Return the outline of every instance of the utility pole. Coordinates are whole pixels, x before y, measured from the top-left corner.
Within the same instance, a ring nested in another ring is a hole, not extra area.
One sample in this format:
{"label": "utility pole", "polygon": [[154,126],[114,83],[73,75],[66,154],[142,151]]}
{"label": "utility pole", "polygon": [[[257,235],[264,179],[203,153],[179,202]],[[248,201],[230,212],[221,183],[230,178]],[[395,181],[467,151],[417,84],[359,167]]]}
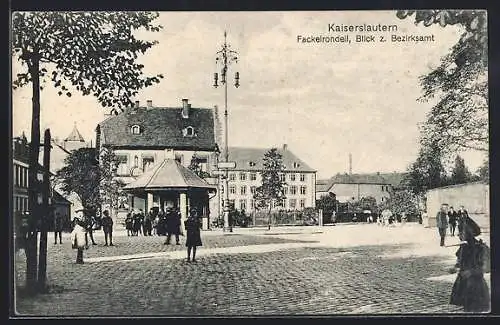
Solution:
{"label": "utility pole", "polygon": [[[227,43],[227,34],[224,30],[224,43],[221,49],[216,54],[216,65],[221,65],[221,78],[220,82],[224,85],[224,94],[225,108],[224,113],[225,133],[224,156],[224,163],[218,165],[218,168],[224,170],[224,200],[223,205],[224,227],[224,231],[228,231],[232,232],[232,226],[229,222],[229,190],[228,186],[229,170],[231,168],[235,168],[235,163],[234,166],[229,162],[228,129],[228,117],[227,92],[228,88],[227,81],[227,75],[229,67],[233,62],[237,63],[238,59],[237,52],[230,49],[231,46]],[[235,72],[235,81],[234,85],[237,89],[239,86],[239,72]],[[218,74],[217,71],[214,75],[214,87],[218,88]]]}
{"label": "utility pole", "polygon": [[47,244],[49,215],[51,211],[50,206],[50,166],[51,135],[49,129],[46,129],[44,135],[44,141],[43,146],[44,150],[43,161],[43,180],[41,189],[42,195],[42,207],[40,217],[40,240],[38,268],[38,288],[43,291],[46,287],[47,271]]}

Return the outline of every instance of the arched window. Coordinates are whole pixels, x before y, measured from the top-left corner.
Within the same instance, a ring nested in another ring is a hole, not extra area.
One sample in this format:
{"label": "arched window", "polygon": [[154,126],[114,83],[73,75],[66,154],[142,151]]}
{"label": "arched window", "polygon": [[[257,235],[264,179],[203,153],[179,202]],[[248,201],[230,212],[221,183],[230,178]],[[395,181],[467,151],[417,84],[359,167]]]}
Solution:
{"label": "arched window", "polygon": [[133,125],[131,128],[132,135],[133,134],[139,134],[141,133],[141,129],[139,125]]}
{"label": "arched window", "polygon": [[189,126],[185,128],[183,134],[184,132],[184,136],[191,137],[195,136],[194,128],[191,126]]}

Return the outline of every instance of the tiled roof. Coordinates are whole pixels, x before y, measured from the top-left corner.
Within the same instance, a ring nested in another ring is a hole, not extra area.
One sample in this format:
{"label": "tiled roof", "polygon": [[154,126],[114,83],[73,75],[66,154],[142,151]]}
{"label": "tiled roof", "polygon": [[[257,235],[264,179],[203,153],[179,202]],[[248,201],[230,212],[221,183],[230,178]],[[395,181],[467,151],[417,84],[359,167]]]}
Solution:
{"label": "tiled roof", "polygon": [[327,192],[333,184],[331,180],[317,180],[316,183],[316,191],[319,192]]}
{"label": "tiled roof", "polygon": [[406,173],[369,173],[367,174],[338,174],[331,178],[326,180],[317,180],[316,185],[316,191],[323,192],[327,191],[335,184],[370,184],[391,185],[395,187],[400,186],[401,182],[405,178]]}
{"label": "tiled roof", "polygon": [[386,179],[379,175],[375,174],[337,174],[332,178],[332,182],[336,184],[389,184]]}
{"label": "tiled roof", "polygon": [[75,124],[74,127],[72,131],[64,141],[70,141],[85,142],[84,138],[83,137],[79,132]]}
{"label": "tiled roof", "polygon": [[401,185],[402,183],[408,174],[409,173],[401,172],[393,172],[391,173],[380,173],[381,176],[390,184],[394,187],[402,186]]}
{"label": "tiled roof", "polygon": [[[206,108],[189,108],[189,118],[183,118],[181,114],[183,108],[167,108],[163,107],[145,108],[140,107],[138,108],[130,108],[118,115],[108,118],[99,124],[104,140],[102,144],[106,144],[116,147],[149,147],[198,150],[213,150],[215,147],[214,124],[212,109]],[[183,130],[189,126],[193,127],[195,136],[191,137],[183,135]],[[132,134],[131,129],[133,125],[138,125],[141,130],[141,134]]]}
{"label": "tiled roof", "polygon": [[[263,162],[264,154],[271,149],[269,148],[253,148],[233,147],[229,147],[229,161],[236,162],[236,166],[235,170],[252,170],[259,171],[263,170]],[[282,155],[283,163],[285,165],[286,171],[311,172],[315,172],[315,170],[313,169],[291,152],[289,149],[285,150],[278,148],[278,152]]]}
{"label": "tiled roof", "polygon": [[152,169],[139,176],[136,180],[128,184],[124,188],[125,190],[142,189],[176,189],[199,188],[215,189],[215,186],[210,185],[204,180],[175,160],[171,159],[165,159],[164,161]]}

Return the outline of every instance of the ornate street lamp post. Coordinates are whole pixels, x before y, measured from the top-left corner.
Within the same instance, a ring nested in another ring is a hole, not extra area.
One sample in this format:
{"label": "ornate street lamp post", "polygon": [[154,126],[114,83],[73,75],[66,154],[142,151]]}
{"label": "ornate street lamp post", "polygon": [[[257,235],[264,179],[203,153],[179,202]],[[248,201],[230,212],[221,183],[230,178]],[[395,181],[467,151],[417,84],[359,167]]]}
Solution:
{"label": "ornate street lamp post", "polygon": [[[228,68],[233,63],[237,63],[238,59],[237,52],[230,49],[231,46],[227,43],[227,34],[225,30],[224,35],[224,43],[221,49],[216,54],[216,65],[221,65],[220,82],[224,87],[225,110],[224,113],[225,130],[224,159],[226,165],[224,169],[224,174],[223,178],[224,182],[224,196],[223,205],[224,227],[224,231],[228,230],[232,233],[232,225],[229,224],[229,196],[228,179],[229,173],[228,166],[229,160],[228,137],[228,116],[227,93],[228,88],[227,81]],[[240,86],[239,81],[239,72],[235,72],[235,80],[234,85],[237,89]],[[216,71],[214,74],[214,87],[217,89],[219,80],[219,75]]]}

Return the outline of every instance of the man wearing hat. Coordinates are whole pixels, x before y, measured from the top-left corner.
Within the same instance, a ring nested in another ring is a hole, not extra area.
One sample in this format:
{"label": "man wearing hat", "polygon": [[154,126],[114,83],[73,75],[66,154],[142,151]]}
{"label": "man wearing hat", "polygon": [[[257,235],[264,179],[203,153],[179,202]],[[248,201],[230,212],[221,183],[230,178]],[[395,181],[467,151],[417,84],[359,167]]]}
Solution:
{"label": "man wearing hat", "polygon": [[448,227],[448,221],[447,217],[448,208],[448,204],[442,204],[441,207],[440,211],[437,213],[436,218],[436,223],[440,237],[440,246],[444,247],[445,245],[445,241],[446,231]]}
{"label": "man wearing hat", "polygon": [[480,228],[474,220],[467,216],[458,224],[459,237],[462,242],[456,253],[457,261],[455,268],[459,270],[452,289],[450,300],[450,304],[464,307],[464,312],[488,312],[490,309],[490,293],[486,282],[484,278],[484,272],[489,270],[489,247],[481,240],[474,238],[481,234]]}
{"label": "man wearing hat", "polygon": [[179,239],[180,231],[180,216],[172,207],[168,207],[167,209],[166,216],[167,217],[166,222],[166,227],[167,237],[165,242],[164,243],[165,245],[169,245],[171,240],[171,236],[175,234],[176,244],[176,245],[180,245],[180,237]]}

